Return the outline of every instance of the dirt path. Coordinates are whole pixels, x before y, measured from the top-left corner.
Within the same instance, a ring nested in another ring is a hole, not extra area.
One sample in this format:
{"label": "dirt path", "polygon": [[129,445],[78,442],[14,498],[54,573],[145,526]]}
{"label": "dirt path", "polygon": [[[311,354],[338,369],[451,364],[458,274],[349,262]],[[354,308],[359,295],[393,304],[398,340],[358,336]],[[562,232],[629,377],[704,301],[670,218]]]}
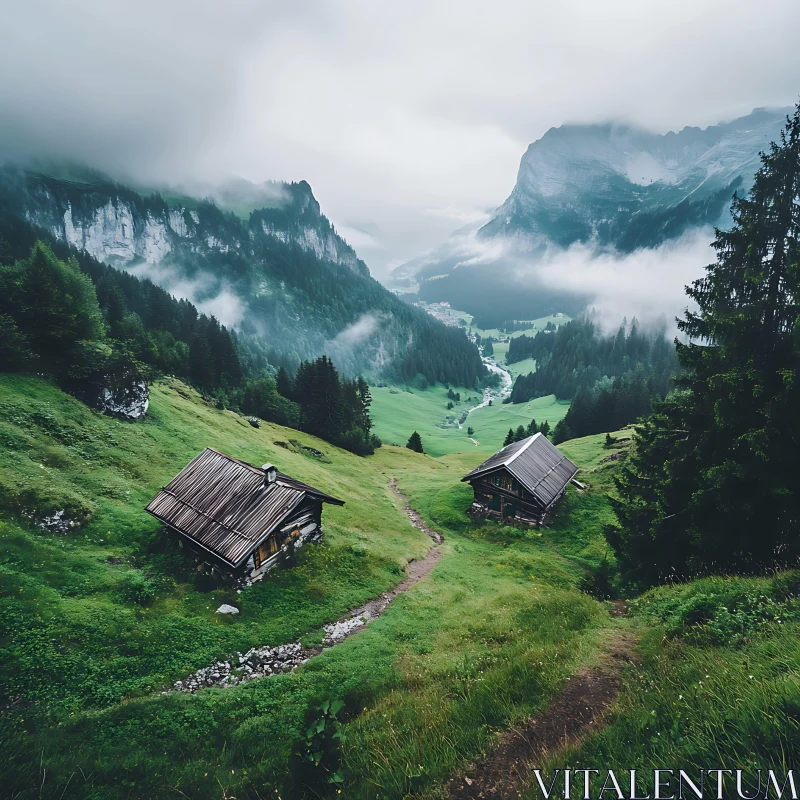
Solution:
{"label": "dirt path", "polygon": [[407,497],[398,490],[395,478],[391,478],[389,488],[403,503],[404,509],[412,525],[429,536],[435,543],[422,559],[412,560],[406,566],[407,577],[391,589],[360,607],[352,610],[338,620],[323,626],[322,648],[308,649],[297,642],[272,647],[268,646],[253,648],[244,654],[240,653],[201,669],[173,685],[173,690],[192,693],[200,689],[212,686],[228,687],[253,679],[279,673],[290,672],[328,648],[340,643],[380,616],[397,596],[406,591],[431,572],[441,556],[439,546],[443,541],[441,534],[427,527],[418,513],[410,507]]}
{"label": "dirt path", "polygon": [[402,493],[397,487],[396,477],[390,478],[389,486],[391,490],[403,503],[404,510],[411,522],[413,526],[417,528],[432,538],[436,544],[441,544],[443,541],[441,534],[427,527],[418,513],[410,507],[407,496]]}
{"label": "dirt path", "polygon": [[522,792],[531,785],[532,770],[540,767],[545,760],[597,730],[602,726],[617,696],[624,666],[635,660],[636,637],[629,631],[615,631],[605,642],[599,665],[592,667],[582,667],[569,678],[563,690],[550,706],[515,729],[503,734],[496,745],[483,761],[469,766],[461,776],[452,779],[445,788],[445,796],[451,800],[513,800],[522,796]]}
{"label": "dirt path", "polygon": [[428,527],[417,512],[410,507],[407,497],[397,489],[396,478],[390,478],[389,488],[403,503],[404,510],[412,525],[430,537],[436,543],[427,552],[423,558],[410,561],[406,566],[407,577],[389,591],[369,601],[363,606],[352,611],[340,621],[324,626],[326,637],[323,641],[323,646],[329,646],[343,640],[373,619],[379,617],[396,597],[410,588],[431,572],[441,557],[439,546],[443,541],[442,535]]}

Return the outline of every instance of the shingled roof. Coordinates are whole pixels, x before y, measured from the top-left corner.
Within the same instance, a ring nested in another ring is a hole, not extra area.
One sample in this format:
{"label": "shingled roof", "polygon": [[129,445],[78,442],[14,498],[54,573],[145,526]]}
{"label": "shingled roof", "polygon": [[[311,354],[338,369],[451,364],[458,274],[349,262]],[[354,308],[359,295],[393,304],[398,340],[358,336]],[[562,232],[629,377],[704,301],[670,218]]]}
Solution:
{"label": "shingled roof", "polygon": [[161,521],[191,538],[198,544],[232,566],[239,566],[282,520],[307,497],[342,506],[343,501],[277,471],[275,482],[266,485],[264,470],[207,447],[174,477],[146,507],[147,511]]}
{"label": "shingled roof", "polygon": [[539,433],[508,445],[463,478],[462,481],[469,481],[503,468],[517,479],[544,507],[548,507],[559,495],[578,471],[577,466],[563,455],[543,434]]}

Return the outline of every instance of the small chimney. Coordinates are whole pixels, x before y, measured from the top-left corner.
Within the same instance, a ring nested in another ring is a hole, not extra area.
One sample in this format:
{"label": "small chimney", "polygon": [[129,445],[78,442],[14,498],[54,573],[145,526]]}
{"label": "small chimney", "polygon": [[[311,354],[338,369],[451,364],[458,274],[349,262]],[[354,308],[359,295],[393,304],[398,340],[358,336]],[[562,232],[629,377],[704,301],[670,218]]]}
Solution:
{"label": "small chimney", "polygon": [[277,477],[277,469],[272,463],[267,463],[262,465],[261,469],[264,471],[264,484],[267,486],[274,483]]}

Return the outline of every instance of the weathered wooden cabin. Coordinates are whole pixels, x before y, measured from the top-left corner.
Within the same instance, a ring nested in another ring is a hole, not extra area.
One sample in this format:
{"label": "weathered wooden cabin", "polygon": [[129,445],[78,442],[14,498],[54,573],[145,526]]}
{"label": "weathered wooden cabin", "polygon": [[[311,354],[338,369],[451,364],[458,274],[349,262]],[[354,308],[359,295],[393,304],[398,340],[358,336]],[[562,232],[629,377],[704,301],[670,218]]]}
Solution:
{"label": "weathered wooden cabin", "polygon": [[180,544],[190,549],[212,568],[250,580],[260,578],[303,544],[318,540],[322,533],[321,520],[323,502],[343,506],[343,501],[279,472],[271,463],[259,468],[207,447],[171,480],[147,506],[146,510],[180,536]]}
{"label": "weathered wooden cabin", "polygon": [[565,492],[567,486],[578,471],[577,466],[568,459],[540,432],[523,440],[508,445],[467,475],[461,480],[471,484],[474,492],[474,500],[470,510],[473,515],[492,516],[531,523],[539,523],[546,520],[558,500]]}

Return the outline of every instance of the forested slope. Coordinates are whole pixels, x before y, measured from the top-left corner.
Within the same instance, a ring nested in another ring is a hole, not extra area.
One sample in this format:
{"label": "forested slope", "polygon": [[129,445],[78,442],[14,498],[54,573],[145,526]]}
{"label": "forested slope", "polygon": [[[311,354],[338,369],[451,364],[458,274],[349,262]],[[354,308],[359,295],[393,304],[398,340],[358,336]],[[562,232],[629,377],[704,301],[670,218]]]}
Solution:
{"label": "forested slope", "polygon": [[151,277],[167,289],[188,294],[197,306],[208,309],[239,331],[239,346],[261,367],[265,362],[295,370],[301,361],[327,353],[347,375],[364,372],[407,380],[422,372],[428,380],[473,385],[485,374],[478,352],[460,331],[452,330],[396,297],[372,278],[351,247],[337,235],[305,182],[284,185],[275,206],[253,210],[246,219],[224,211],[209,200],[173,199],[168,203],[161,195],[144,196],[95,173],[81,174],[81,180],[69,180],[7,167],[0,174],[0,215],[6,247],[18,258],[28,251],[36,235],[67,244],[97,260]]}

